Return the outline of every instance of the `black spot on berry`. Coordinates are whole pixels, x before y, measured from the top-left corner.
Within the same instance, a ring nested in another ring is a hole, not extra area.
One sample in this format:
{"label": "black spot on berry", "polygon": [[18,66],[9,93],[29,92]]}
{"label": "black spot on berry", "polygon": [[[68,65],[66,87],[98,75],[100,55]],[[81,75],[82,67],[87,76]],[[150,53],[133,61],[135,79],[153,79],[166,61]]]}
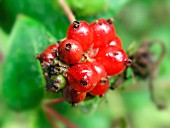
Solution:
{"label": "black spot on berry", "polygon": [[69,43],[67,43],[65,49],[67,50],[65,51],[70,51],[71,47],[71,44]]}
{"label": "black spot on berry", "polygon": [[87,86],[88,84],[87,80],[81,80],[80,83],[82,86]]}
{"label": "black spot on berry", "polygon": [[73,24],[74,29],[79,28],[80,24],[80,22],[78,21],[74,21]]}

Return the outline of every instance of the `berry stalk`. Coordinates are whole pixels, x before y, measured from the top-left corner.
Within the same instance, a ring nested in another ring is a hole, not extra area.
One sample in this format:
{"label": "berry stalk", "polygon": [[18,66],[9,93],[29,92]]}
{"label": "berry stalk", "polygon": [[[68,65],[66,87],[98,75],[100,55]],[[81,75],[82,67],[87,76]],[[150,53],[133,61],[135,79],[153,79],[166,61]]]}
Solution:
{"label": "berry stalk", "polygon": [[54,128],[58,128],[57,124],[56,124],[51,115],[47,112],[45,113],[46,117],[52,126]]}
{"label": "berry stalk", "polygon": [[59,120],[69,128],[76,128],[78,127],[71,122],[65,118],[57,112],[52,108],[51,109],[51,105],[57,104],[62,102],[65,100],[62,98],[58,98],[60,99],[55,99],[48,102],[43,105],[44,111],[45,111],[50,122],[53,126],[56,126],[54,128],[58,126],[56,125],[54,125],[54,123],[52,119],[52,117],[53,117]]}
{"label": "berry stalk", "polygon": [[68,5],[65,1],[66,0],[58,0],[58,2],[64,11],[70,22],[70,23],[74,23],[72,22],[76,21],[75,17]]}

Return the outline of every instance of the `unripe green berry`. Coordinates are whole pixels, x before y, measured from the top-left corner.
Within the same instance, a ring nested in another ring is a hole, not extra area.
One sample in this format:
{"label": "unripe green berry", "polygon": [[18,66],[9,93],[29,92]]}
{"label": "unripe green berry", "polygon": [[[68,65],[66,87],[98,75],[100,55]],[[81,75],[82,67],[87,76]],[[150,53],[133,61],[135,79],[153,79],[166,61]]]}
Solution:
{"label": "unripe green berry", "polygon": [[66,78],[62,75],[60,74],[56,75],[53,75],[50,79],[50,86],[52,90],[57,91],[65,87],[67,84]]}

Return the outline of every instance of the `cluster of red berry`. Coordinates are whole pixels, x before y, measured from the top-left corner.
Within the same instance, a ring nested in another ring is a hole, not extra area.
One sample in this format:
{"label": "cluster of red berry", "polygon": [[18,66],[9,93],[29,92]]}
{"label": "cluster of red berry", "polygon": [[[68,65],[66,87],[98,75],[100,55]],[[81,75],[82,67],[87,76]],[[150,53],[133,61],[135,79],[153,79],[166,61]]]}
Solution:
{"label": "cluster of red berry", "polygon": [[112,20],[99,19],[89,24],[85,21],[74,21],[69,27],[67,31],[67,36],[65,40],[60,41],[56,44],[53,44],[47,47],[44,52],[39,55],[38,57],[41,63],[47,83],[47,88],[56,91],[61,90],[63,96],[65,100],[71,103],[78,103],[85,99],[87,93],[93,96],[101,95],[105,94],[109,87],[109,83],[108,76],[112,76],[116,75],[120,73],[128,66],[129,62],[128,57],[126,53],[122,48],[122,44],[120,38],[116,34],[114,26],[112,24]]}

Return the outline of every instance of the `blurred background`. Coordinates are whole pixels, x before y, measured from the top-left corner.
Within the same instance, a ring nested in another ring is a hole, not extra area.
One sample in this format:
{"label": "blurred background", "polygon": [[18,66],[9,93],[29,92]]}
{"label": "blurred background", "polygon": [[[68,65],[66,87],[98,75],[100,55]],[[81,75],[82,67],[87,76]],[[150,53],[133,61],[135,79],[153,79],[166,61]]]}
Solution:
{"label": "blurred background", "polygon": [[[144,79],[136,78],[134,75],[134,78],[128,80],[117,89],[113,91],[109,90],[104,99],[96,98],[92,100],[81,103],[78,108],[73,108],[66,102],[54,105],[55,110],[81,128],[135,128],[170,128],[170,64],[170,36],[170,0],[93,0],[89,1],[85,0],[66,0],[78,20],[87,20],[89,23],[98,18],[114,18],[114,25],[118,34],[122,40],[124,49],[128,49],[132,44],[136,47],[145,40],[160,40],[164,42],[166,46],[166,53],[158,69],[156,79],[154,79],[155,94],[156,98],[166,105],[166,109],[160,110],[156,108],[155,104],[151,101],[148,86],[149,78]],[[52,127],[47,120],[42,107],[42,102],[47,99],[53,99],[61,96],[53,93],[47,93],[45,90],[45,81],[43,77],[39,62],[34,59],[36,54],[42,52],[45,47],[65,37],[67,29],[70,23],[56,0],[0,0],[0,128],[50,128]],[[160,46],[156,46],[151,49],[157,57],[160,53]],[[62,128],[66,127],[62,122],[57,119],[55,120],[58,126]]]}

